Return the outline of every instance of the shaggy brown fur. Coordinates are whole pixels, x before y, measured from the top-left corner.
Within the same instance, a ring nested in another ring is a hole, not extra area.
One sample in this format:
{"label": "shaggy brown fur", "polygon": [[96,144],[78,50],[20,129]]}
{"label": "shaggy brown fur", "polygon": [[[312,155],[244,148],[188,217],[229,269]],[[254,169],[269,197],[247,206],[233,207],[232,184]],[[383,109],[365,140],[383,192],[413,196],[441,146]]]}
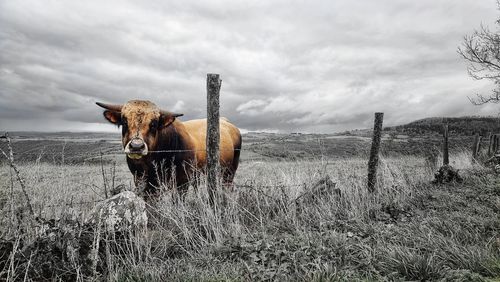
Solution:
{"label": "shaggy brown fur", "polygon": [[[96,103],[106,109],[103,114],[107,120],[122,127],[122,144],[125,149],[130,140],[134,138],[143,140],[147,147],[147,154],[141,157],[128,157],[127,162],[130,170],[134,176],[137,187],[143,182],[146,194],[157,194],[160,184],[175,180],[176,186],[182,193],[186,191],[189,185],[195,178],[195,172],[204,170],[207,162],[206,151],[206,135],[207,123],[206,119],[200,119],[183,122],[176,119],[182,115],[163,111],[150,101],[132,100],[123,105],[112,105]],[[235,173],[238,167],[242,139],[239,129],[224,118],[220,118],[220,162],[223,173],[223,181],[227,184],[231,184]],[[174,152],[154,152],[156,151],[176,151]]]}

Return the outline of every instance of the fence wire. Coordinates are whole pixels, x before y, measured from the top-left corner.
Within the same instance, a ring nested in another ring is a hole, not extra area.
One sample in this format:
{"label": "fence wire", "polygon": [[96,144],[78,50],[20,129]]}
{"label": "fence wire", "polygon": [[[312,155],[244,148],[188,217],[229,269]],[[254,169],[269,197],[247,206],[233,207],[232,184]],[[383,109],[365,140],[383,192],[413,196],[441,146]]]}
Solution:
{"label": "fence wire", "polygon": [[[128,154],[121,150],[117,150],[111,147],[121,147],[121,145],[114,144],[104,141],[109,146],[103,146],[103,142],[90,143],[67,141],[58,143],[37,146],[21,152],[13,152],[14,161],[23,156],[36,156],[39,158],[46,156],[60,157],[64,160],[69,160],[80,158],[83,162],[95,159],[112,156],[122,156]],[[250,182],[233,184],[237,187],[252,189],[258,191],[265,188],[296,187],[303,187],[307,183],[289,184],[283,184],[279,183],[272,185],[266,185]],[[262,158],[242,158],[243,161],[268,161],[273,158],[280,159],[280,157],[265,154],[249,148],[243,148],[241,149],[220,149],[219,152],[232,151],[247,151],[262,156]],[[332,139],[328,138],[315,138],[314,141],[319,147],[319,151],[315,152],[311,149],[301,150],[291,149],[295,152],[298,152],[316,157],[321,156],[325,153],[323,149],[324,142]],[[44,207],[56,207],[78,205],[88,205],[97,203],[103,201],[104,199],[98,200],[60,203],[62,204],[40,205]],[[205,152],[206,150],[196,149],[198,150],[181,149],[183,150],[153,150],[147,152],[152,154],[167,153],[198,152]],[[280,140],[281,144],[281,148],[289,149],[285,140]],[[81,146],[87,146],[88,149],[76,148],[66,148],[76,145],[76,147]],[[15,143],[27,140],[20,138],[18,139],[12,139]],[[129,171],[119,169],[117,172],[128,173]],[[61,151],[54,151],[53,147],[59,147]],[[297,140],[293,140],[290,145],[294,145]],[[260,143],[256,145],[261,145],[266,143]],[[37,152],[34,150],[40,150]],[[66,145],[71,144],[71,146]]]}
{"label": "fence wire", "polygon": [[[47,160],[47,159],[56,161],[81,162],[93,161],[100,158],[124,155],[129,154],[122,150],[117,150],[109,146],[103,146],[98,143],[93,144],[89,143],[69,141],[65,141],[61,143],[40,145],[23,151],[13,151],[13,157],[18,161],[26,161]],[[240,157],[240,161],[265,161],[271,158],[282,159],[287,157],[273,155],[250,148],[230,149],[219,148],[219,152],[237,152],[246,151],[260,156],[259,158],[253,157]],[[299,153],[314,157],[324,155],[324,148],[318,148],[318,152],[315,152],[311,149],[298,150],[289,148],[286,144],[281,144],[281,150],[290,150],[290,152],[295,154]],[[175,153],[194,152],[207,152],[207,149],[172,149],[168,150],[154,150],[148,151],[148,154]],[[34,140],[18,139],[10,137],[14,144],[21,142],[30,142]],[[322,139],[315,139],[320,147],[324,144]],[[89,146],[100,146],[97,148],[92,148]],[[60,151],[56,151],[55,147],[59,147]],[[26,156],[28,160],[22,158]],[[77,147],[85,147],[83,149]]]}
{"label": "fence wire", "polygon": [[[77,151],[73,148],[67,150],[67,144],[70,142],[62,142],[57,144],[50,144],[38,146],[21,152],[17,152],[11,149],[9,159],[15,161],[21,156],[35,156],[39,159],[45,156],[55,156],[60,157],[64,160],[70,160],[76,158],[83,158],[84,161],[101,158],[108,156],[120,156],[128,154],[122,150],[109,150],[109,148],[103,147],[99,148],[99,152],[94,148],[91,153],[87,150],[81,150]],[[36,202],[31,204],[38,210],[42,209],[58,207],[89,206],[105,201],[106,197],[101,197],[101,199],[81,201],[73,201],[50,204]],[[251,189],[260,193],[264,193],[261,189],[289,187],[303,187],[306,183],[293,184],[277,183],[273,185],[265,185],[246,181],[243,183],[234,183],[235,187]],[[157,150],[147,151],[152,154],[167,153],[198,152],[202,152],[207,151],[199,149],[195,150],[181,149],[182,150],[177,149],[173,150]],[[247,161],[259,161],[268,160],[268,156],[263,155],[263,158],[258,158],[244,159]],[[47,150],[47,147],[61,147],[61,150],[56,152]],[[219,152],[230,151],[240,151],[245,149],[220,149]],[[14,143],[25,141],[24,139],[14,139],[10,138],[10,141],[14,141]],[[119,169],[114,172],[126,173],[129,171]],[[98,196],[104,196],[99,194],[94,189],[91,190]],[[82,184],[71,180],[69,183]],[[260,153],[252,151],[250,152],[258,154]],[[37,152],[34,150],[40,150]]]}

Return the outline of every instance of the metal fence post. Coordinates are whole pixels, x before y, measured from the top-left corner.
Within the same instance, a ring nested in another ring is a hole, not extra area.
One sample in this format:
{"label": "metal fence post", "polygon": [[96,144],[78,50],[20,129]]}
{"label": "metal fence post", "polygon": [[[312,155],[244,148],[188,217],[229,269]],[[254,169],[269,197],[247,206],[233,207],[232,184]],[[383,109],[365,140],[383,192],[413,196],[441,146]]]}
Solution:
{"label": "metal fence post", "polygon": [[206,139],[207,161],[207,187],[209,195],[210,204],[213,206],[215,202],[215,195],[217,188],[217,176],[219,168],[219,145],[220,141],[219,128],[219,94],[221,86],[221,81],[219,78],[219,74],[207,74],[207,130]]}

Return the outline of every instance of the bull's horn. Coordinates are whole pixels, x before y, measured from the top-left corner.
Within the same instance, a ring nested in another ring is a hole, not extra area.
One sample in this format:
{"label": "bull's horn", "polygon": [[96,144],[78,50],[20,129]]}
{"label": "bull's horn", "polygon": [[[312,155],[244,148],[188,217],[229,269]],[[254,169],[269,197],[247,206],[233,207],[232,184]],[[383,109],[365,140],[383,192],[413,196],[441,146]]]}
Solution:
{"label": "bull's horn", "polygon": [[99,102],[96,102],[97,105],[101,107],[112,111],[121,112],[122,106],[124,105],[119,105],[107,104]]}
{"label": "bull's horn", "polygon": [[185,114],[173,113],[168,111],[162,110],[160,111],[161,115],[176,117],[179,117],[184,115]]}

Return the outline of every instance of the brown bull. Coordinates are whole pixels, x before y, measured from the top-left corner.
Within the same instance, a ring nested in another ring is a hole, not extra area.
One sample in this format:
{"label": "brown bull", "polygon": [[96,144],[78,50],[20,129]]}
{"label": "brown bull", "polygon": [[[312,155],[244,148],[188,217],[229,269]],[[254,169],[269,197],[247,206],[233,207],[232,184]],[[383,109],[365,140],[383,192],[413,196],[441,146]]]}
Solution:
{"label": "brown bull", "polygon": [[[161,110],[151,101],[132,100],[123,105],[112,105],[100,103],[95,103],[106,109],[103,114],[108,121],[122,127],[122,142],[124,151],[127,155],[127,162],[130,170],[134,176],[135,183],[138,188],[144,183],[144,191],[146,195],[156,194],[161,184],[175,180],[176,187],[182,195],[196,177],[197,172],[203,171],[206,165],[206,135],[207,123],[206,119],[193,120],[182,122],[176,118],[183,115]],[[220,162],[223,173],[223,183],[231,184],[238,165],[241,146],[241,135],[238,128],[222,117],[220,123]]]}

